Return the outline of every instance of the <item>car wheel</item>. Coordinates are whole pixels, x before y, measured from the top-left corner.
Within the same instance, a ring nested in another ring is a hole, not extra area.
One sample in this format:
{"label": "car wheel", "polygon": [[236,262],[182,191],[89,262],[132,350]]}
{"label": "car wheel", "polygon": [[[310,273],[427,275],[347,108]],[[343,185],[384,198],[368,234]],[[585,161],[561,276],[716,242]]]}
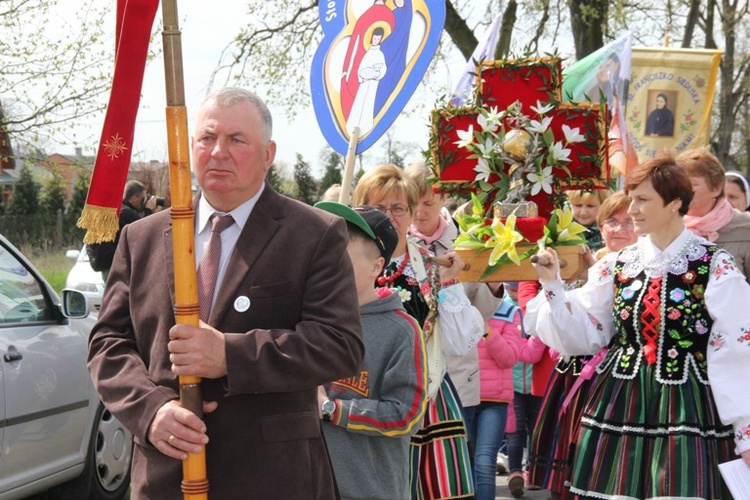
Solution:
{"label": "car wheel", "polygon": [[133,444],[132,434],[100,403],[98,408],[83,472],[78,478],[62,485],[50,492],[53,498],[60,499],[119,500],[124,496],[130,486],[130,472]]}

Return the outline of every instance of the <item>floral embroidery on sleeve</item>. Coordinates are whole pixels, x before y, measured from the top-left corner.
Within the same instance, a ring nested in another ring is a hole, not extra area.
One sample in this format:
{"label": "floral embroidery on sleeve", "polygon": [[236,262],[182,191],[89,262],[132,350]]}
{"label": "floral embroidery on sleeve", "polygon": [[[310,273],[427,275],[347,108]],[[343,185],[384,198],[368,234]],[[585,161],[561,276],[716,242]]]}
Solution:
{"label": "floral embroidery on sleeve", "polygon": [[460,287],[446,287],[439,290],[438,295],[438,302],[448,311],[454,313],[458,313],[464,308],[471,305],[469,300],[465,294],[459,292],[458,290],[464,290]]}
{"label": "floral embroidery on sleeve", "polygon": [[603,331],[603,327],[599,321],[593,316],[591,314],[587,314],[589,320],[596,329],[596,330],[600,332]]}
{"label": "floral embroidery on sleeve", "polygon": [[713,272],[714,277],[717,281],[723,277],[736,271],[736,268],[733,259],[727,256],[723,256],[716,262],[716,266]]}
{"label": "floral embroidery on sleeve", "polygon": [[740,328],[740,336],[736,339],[741,343],[746,344],[746,346],[750,347],[750,328],[746,328],[742,327],[744,328]]}
{"label": "floral embroidery on sleeve", "polygon": [[709,341],[709,346],[713,347],[714,351],[718,351],[726,346],[725,335],[721,332],[711,333],[711,337]]}
{"label": "floral embroidery on sleeve", "polygon": [[750,424],[746,424],[740,427],[736,432],[735,438],[737,442],[750,441]]}

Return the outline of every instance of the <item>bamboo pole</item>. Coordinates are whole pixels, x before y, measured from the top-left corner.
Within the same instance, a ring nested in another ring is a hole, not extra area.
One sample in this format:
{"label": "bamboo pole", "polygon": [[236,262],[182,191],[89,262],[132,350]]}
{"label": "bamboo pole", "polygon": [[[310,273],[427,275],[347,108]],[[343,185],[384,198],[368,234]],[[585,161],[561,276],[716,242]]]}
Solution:
{"label": "bamboo pole", "polygon": [[[173,242],[175,286],[175,314],[177,323],[198,326],[200,310],[198,301],[194,243],[194,211],[192,203],[189,137],[187,126],[187,112],[185,106],[181,40],[177,11],[177,0],[164,0],[162,4],[163,22],[163,41],[167,106],[166,113],[172,206],[171,211]],[[196,500],[207,500],[209,486],[206,471],[205,448],[199,453],[189,453],[187,459],[183,461],[183,477],[181,488],[185,499]],[[200,377],[179,376],[180,405],[203,418]]]}

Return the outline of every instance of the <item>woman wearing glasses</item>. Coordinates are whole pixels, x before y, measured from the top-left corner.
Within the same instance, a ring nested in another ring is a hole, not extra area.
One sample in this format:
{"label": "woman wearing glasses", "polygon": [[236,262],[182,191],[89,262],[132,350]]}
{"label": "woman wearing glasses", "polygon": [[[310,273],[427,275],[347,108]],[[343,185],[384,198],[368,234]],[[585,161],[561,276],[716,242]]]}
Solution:
{"label": "woman wearing glasses", "polygon": [[412,499],[474,498],[474,491],[465,428],[460,404],[446,371],[443,354],[465,355],[484,335],[484,326],[480,314],[471,304],[457,278],[464,264],[455,252],[448,252],[444,255],[454,261],[450,267],[439,267],[427,259],[428,252],[407,238],[413,210],[419,198],[419,187],[396,165],[382,164],[366,172],[360,179],[353,193],[352,204],[373,206],[388,214],[398,233],[399,238],[391,263],[377,281],[378,286],[397,289],[407,311],[422,325],[427,348],[429,379],[428,394],[430,398],[422,426],[412,438],[412,468],[411,473]]}
{"label": "woman wearing glasses", "polygon": [[[558,361],[546,390],[537,422],[532,436],[530,459],[532,466],[529,480],[531,484],[537,484],[549,489],[555,499],[563,500],[573,497],[566,485],[569,481],[572,467],[571,447],[575,446],[582,412],[587,399],[590,385],[594,370],[606,353],[605,348],[594,356],[589,355],[568,357],[561,357]],[[627,212],[631,200],[624,192],[616,192],[605,199],[598,210],[595,221],[604,245],[594,254],[597,260],[612,252],[616,252],[637,242],[632,220]]]}
{"label": "woman wearing glasses", "polygon": [[602,258],[590,270],[588,283],[575,291],[565,292],[558,278],[559,264],[555,251],[548,249],[538,253],[549,261],[546,265],[535,264],[544,291],[527,304],[526,329],[566,356],[595,353],[608,345],[609,351],[597,368],[584,407],[574,454],[570,492],[584,498],[731,498],[718,471],[718,464],[735,458],[735,448],[750,468],[750,400],[741,381],[750,380],[750,314],[745,312],[750,301],[750,288],[729,253],[687,230],[682,222],[694,193],[688,176],[669,154],[660,155],[639,166],[627,180],[626,190],[632,199],[629,210],[639,242]]}
{"label": "woman wearing glasses", "polygon": [[634,223],[628,212],[631,199],[626,193],[620,191],[613,194],[605,200],[600,209],[597,216],[597,224],[602,235],[604,246],[593,255],[597,261],[609,253],[621,251],[624,247],[634,244],[637,240],[637,236],[634,231]]}

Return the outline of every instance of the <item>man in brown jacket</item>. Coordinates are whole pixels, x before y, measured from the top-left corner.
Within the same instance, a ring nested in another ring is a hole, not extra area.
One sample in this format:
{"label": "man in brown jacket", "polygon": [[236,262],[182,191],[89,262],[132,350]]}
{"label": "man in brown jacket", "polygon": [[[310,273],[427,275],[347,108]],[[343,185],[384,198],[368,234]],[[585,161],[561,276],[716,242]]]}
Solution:
{"label": "man in brown jacket", "polygon": [[[193,167],[202,192],[196,199],[195,235],[196,263],[200,262],[210,237],[212,213],[230,214],[235,221],[221,233],[221,257],[210,316],[199,327],[175,325],[172,235],[168,210],[126,226],[122,233],[97,322],[90,337],[89,369],[104,403],[135,435],[131,499],[181,499],[182,460],[205,445],[210,498],[329,499],[338,496],[318,418],[316,386],[356,374],[363,356],[360,321],[351,264],[346,252],[347,234],[345,221],[277,194],[264,181],[277,147],[271,139],[271,116],[263,101],[248,91],[231,87],[210,95],[200,107],[192,143]],[[178,375],[202,376],[205,422],[178,404]]]}

